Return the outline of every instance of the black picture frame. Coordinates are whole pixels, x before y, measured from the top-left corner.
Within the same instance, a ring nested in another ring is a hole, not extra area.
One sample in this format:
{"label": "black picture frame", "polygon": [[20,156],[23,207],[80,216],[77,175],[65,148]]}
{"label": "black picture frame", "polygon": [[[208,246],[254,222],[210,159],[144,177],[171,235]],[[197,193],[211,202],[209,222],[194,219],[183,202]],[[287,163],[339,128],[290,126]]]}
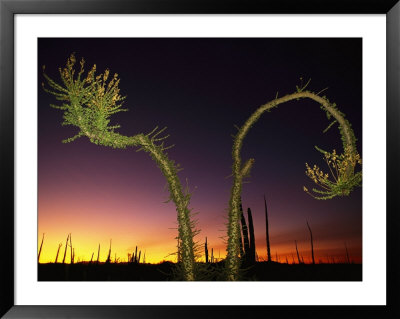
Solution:
{"label": "black picture frame", "polygon": [[[80,0],[76,1],[58,0],[47,1],[33,0],[0,0],[0,128],[1,154],[0,152],[1,182],[0,242],[2,246],[0,268],[0,314],[6,318],[159,318],[172,317],[176,318],[233,317],[248,317],[259,315],[274,317],[293,317],[356,318],[360,317],[387,318],[400,318],[398,285],[400,284],[397,264],[400,252],[398,248],[399,234],[397,188],[396,184],[399,180],[399,145],[400,67],[399,60],[400,52],[400,4],[395,0],[281,0],[255,1],[232,1],[225,3],[221,1],[147,0],[126,1],[122,0]],[[16,14],[40,14],[114,14],[123,13],[146,14],[276,14],[280,13],[291,14],[386,14],[387,30],[386,36],[387,62],[387,133],[387,161],[386,166],[387,186],[387,306],[175,306],[29,306],[15,305],[14,298],[14,136],[14,18]]]}

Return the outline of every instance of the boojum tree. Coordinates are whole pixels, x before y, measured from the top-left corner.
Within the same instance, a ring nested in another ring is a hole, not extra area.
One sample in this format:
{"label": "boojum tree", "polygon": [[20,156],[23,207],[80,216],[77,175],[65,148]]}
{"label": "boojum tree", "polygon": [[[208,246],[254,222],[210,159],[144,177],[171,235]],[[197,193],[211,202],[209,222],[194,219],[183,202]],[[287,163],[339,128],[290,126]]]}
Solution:
{"label": "boojum tree", "polygon": [[362,171],[356,172],[356,165],[361,163],[361,159],[356,147],[356,138],[349,122],[343,113],[339,111],[335,103],[331,103],[325,96],[321,96],[317,93],[305,90],[310,81],[304,85],[296,86],[296,92],[275,99],[259,107],[245,122],[238,130],[233,142],[232,156],[233,160],[232,171],[233,181],[230,198],[227,235],[228,239],[226,263],[227,280],[239,280],[240,259],[239,255],[240,249],[240,230],[239,226],[240,216],[240,204],[243,179],[249,176],[252,167],[255,159],[251,158],[243,164],[240,155],[244,139],[251,128],[257,121],[264,112],[267,112],[281,104],[293,100],[297,100],[306,98],[317,102],[322,110],[326,112],[329,120],[332,116],[335,120],[323,131],[325,132],[337,122],[343,145],[343,154],[337,154],[335,149],[331,152],[325,151],[317,147],[315,148],[322,153],[331,173],[325,173],[315,164],[312,169],[306,162],[306,175],[320,188],[314,188],[310,192],[304,185],[303,190],[316,199],[329,199],[339,196],[347,196],[357,186],[361,186],[362,176]]}
{"label": "boojum tree", "polygon": [[44,90],[53,95],[62,105],[51,104],[52,107],[64,111],[62,125],[71,125],[80,129],[75,136],[63,140],[64,143],[71,142],[80,137],[86,137],[94,144],[120,149],[131,147],[138,147],[138,151],[145,150],[157,164],[167,181],[170,198],[175,204],[177,213],[178,227],[178,237],[181,244],[178,253],[181,257],[181,265],[184,279],[190,281],[195,279],[195,250],[194,237],[197,233],[191,211],[188,207],[191,196],[188,189],[183,189],[177,174],[181,168],[170,160],[166,150],[173,146],[164,146],[165,139],[169,136],[160,137],[166,128],[159,130],[157,127],[147,134],[142,133],[131,136],[124,136],[115,131],[120,125],[110,125],[110,115],[127,110],[122,108],[122,104],[126,97],[120,95],[118,73],[110,78],[110,70],[105,70],[103,74],[96,75],[96,65],[84,76],[84,58],[80,62],[80,68],[75,69],[76,59],[73,53],[67,60],[65,67],[59,69],[62,83],[58,83],[49,77],[45,72],[45,67],[43,67],[43,74],[49,88],[42,83]]}

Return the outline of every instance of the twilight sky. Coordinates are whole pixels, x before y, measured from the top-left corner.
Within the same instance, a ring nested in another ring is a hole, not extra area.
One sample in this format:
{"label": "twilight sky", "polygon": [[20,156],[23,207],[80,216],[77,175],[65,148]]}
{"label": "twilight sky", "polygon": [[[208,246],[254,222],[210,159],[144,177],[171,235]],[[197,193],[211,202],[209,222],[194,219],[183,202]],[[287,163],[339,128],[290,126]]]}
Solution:
{"label": "twilight sky", "polygon": [[[95,63],[99,73],[106,69],[119,74],[121,94],[127,96],[124,106],[130,110],[112,116],[111,125],[120,124],[119,133],[127,135],[150,132],[156,126],[167,127],[168,143],[176,145],[167,154],[185,169],[179,173],[182,184],[188,183],[193,195],[190,206],[197,214],[199,234],[195,239],[203,243],[207,235],[209,249],[214,248],[214,256],[224,258],[228,201],[230,196],[232,135],[259,106],[275,98],[276,92],[281,96],[294,92],[301,76],[306,80],[311,78],[309,89],[316,92],[329,87],[324,93],[345,115],[352,124],[357,140],[358,150],[362,156],[362,39],[311,38],[307,39],[237,38],[95,38],[40,38],[38,42],[38,179],[38,244],[45,233],[41,262],[54,262],[59,242],[63,252],[67,234],[71,233],[77,259],[88,261],[101,243],[100,260],[106,260],[110,239],[112,239],[112,255],[124,261],[137,245],[146,255],[146,262],[177,259],[168,255],[176,251],[177,220],[174,203],[164,203],[168,198],[165,179],[148,154],[131,149],[117,150],[91,144],[86,137],[63,145],[61,140],[76,134],[78,128],[61,126],[63,112],[48,105],[58,101],[41,89],[42,65],[46,65],[47,74],[60,83],[58,67],[63,67],[70,54],[74,51],[78,60],[85,58],[87,71]],[[266,257],[265,223],[263,197],[265,193],[269,209],[271,253],[282,261],[295,255],[295,239],[306,263],[311,259],[307,219],[312,229],[316,261],[334,257],[336,261],[344,259],[346,242],[352,261],[362,262],[362,189],[358,188],[349,196],[319,202],[303,192],[303,185],[313,188],[311,181],[305,174],[305,163],[316,164],[326,171],[322,156],[313,146],[343,151],[337,124],[326,133],[321,133],[330,123],[316,102],[309,100],[289,102],[262,116],[246,137],[241,159],[256,158],[249,183],[244,184],[242,196],[244,209],[251,207],[254,221],[257,253],[262,258]]]}

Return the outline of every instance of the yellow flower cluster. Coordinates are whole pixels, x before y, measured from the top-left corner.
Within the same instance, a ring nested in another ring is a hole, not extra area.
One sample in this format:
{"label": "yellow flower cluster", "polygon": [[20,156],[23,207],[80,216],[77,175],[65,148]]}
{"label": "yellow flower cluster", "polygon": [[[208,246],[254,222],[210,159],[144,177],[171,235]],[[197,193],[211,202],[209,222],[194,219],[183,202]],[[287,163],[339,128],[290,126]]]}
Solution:
{"label": "yellow flower cluster", "polygon": [[326,172],[326,175],[318,166],[314,165],[312,169],[306,162],[306,175],[316,183],[316,184],[325,188],[324,185],[327,185],[327,181],[329,177],[329,176]]}
{"label": "yellow flower cluster", "polygon": [[358,153],[354,154],[349,147],[346,147],[343,154],[338,155],[334,149],[332,153],[326,152],[325,155],[325,160],[330,170],[332,175],[336,181],[346,181],[354,173],[354,169],[357,164],[362,164],[360,156]]}
{"label": "yellow flower cluster", "polygon": [[91,83],[92,90],[91,91],[93,98],[89,104],[89,106],[95,106],[100,109],[110,111],[117,107],[117,102],[122,101],[123,97],[119,94],[120,90],[118,86],[120,81],[116,72],[112,79],[107,83],[109,76],[110,72],[107,68],[104,73],[99,75],[94,78],[95,66],[90,72],[90,78],[93,83]]}
{"label": "yellow flower cluster", "polygon": [[[355,166],[362,163],[359,153],[353,153],[350,147],[346,147],[343,154],[337,154],[335,149],[332,153],[326,152],[324,154],[324,159],[330,171],[332,179],[328,173],[324,173],[318,166],[315,165],[311,168],[306,162],[306,175],[318,186],[323,190],[318,192],[325,194],[333,195],[335,194],[346,195],[353,186],[353,181],[355,177]],[[314,197],[305,186],[303,190]]]}
{"label": "yellow flower cluster", "polygon": [[84,71],[85,60],[83,58],[80,62],[80,70],[78,79],[74,79],[74,66],[76,62],[75,54],[71,54],[67,61],[66,65],[63,69],[59,69],[63,81],[69,83],[71,91],[77,94],[81,94],[83,92],[88,97],[87,106],[110,112],[121,106],[116,104],[124,99],[120,94],[118,74],[116,72],[112,79],[107,83],[110,73],[110,72],[107,68],[103,74],[95,76],[96,70],[96,64],[94,64],[83,81],[80,80],[80,76]]}
{"label": "yellow flower cluster", "polygon": [[95,71],[96,73],[96,64],[94,64],[92,68],[88,73],[87,77],[85,81],[88,83],[89,83],[93,82]]}

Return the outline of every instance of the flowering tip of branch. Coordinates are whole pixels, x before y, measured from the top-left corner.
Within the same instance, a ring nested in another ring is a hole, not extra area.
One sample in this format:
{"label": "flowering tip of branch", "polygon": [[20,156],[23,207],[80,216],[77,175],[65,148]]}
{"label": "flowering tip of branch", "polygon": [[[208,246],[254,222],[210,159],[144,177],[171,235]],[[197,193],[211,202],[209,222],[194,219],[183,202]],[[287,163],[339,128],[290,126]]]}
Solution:
{"label": "flowering tip of branch", "polygon": [[[352,153],[350,147],[346,147],[343,154],[337,154],[335,149],[331,152],[324,152],[324,159],[329,169],[331,174],[325,173],[315,164],[311,169],[306,162],[306,175],[322,190],[313,189],[313,192],[324,195],[322,196],[315,196],[316,199],[328,199],[337,196],[348,196],[354,188],[361,185],[362,173],[360,172],[355,173],[354,171],[357,164],[361,164],[361,159],[358,153]],[[308,192],[305,187],[304,186],[304,191]],[[330,179],[331,176],[334,179]]]}

